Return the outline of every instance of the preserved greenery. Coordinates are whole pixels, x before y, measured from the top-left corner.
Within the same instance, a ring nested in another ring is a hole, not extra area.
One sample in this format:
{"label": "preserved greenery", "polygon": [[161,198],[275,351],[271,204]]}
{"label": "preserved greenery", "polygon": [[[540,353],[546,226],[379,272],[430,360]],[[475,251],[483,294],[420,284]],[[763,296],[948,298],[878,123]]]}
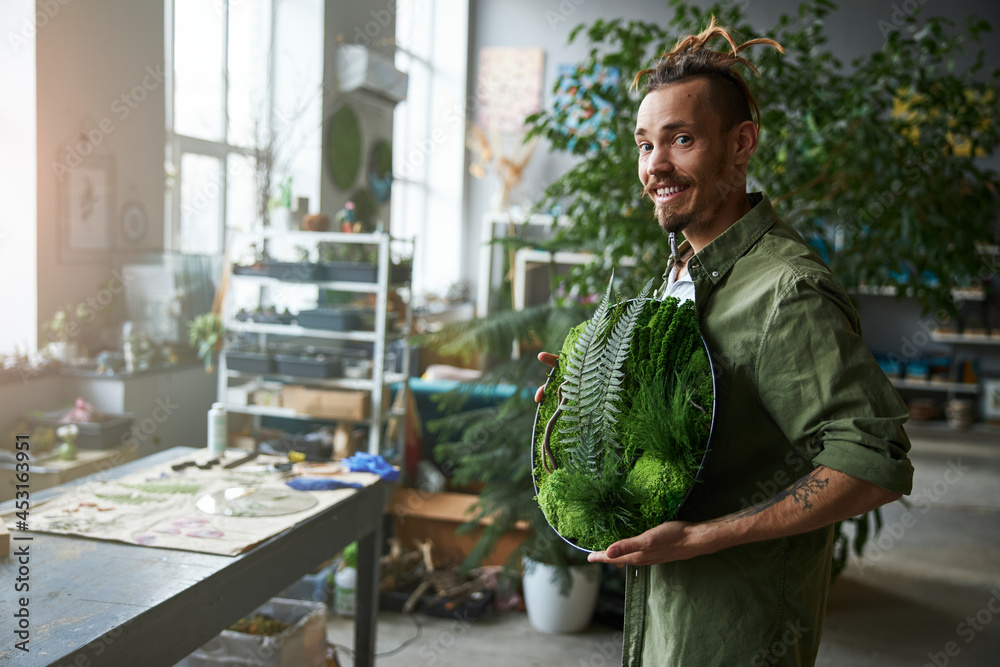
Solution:
{"label": "preserved greenery", "polygon": [[545,391],[536,417],[534,470],[539,503],[550,525],[561,535],[584,549],[601,550],[617,540],[634,536],[676,516],[682,502],[693,485],[708,442],[713,410],[713,383],[711,369],[700,334],[693,301],[680,305],[674,297],[661,301],[646,299],[651,280],[638,298],[609,308],[610,284],[594,316],[573,329],[567,337]]}

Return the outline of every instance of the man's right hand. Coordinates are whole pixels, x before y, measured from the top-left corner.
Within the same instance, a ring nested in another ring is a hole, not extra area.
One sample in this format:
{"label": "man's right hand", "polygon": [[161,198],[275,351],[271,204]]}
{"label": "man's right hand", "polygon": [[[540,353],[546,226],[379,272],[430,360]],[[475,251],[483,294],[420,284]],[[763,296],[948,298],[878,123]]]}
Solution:
{"label": "man's right hand", "polygon": [[[551,367],[555,367],[558,360],[558,356],[547,352],[540,352],[537,356],[538,360]],[[535,395],[535,402],[539,403],[542,401],[544,385],[538,388]]]}

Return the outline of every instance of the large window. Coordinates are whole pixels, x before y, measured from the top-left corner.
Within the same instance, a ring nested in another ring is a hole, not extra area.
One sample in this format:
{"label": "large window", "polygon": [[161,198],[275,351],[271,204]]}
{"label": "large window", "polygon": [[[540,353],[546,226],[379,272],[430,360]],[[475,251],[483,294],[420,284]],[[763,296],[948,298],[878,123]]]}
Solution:
{"label": "large window", "polygon": [[393,142],[394,181],[391,208],[393,234],[417,239],[414,267],[414,287],[416,295],[444,294],[463,274],[463,195],[466,118],[466,72],[468,57],[468,2],[437,2],[433,0],[398,0],[396,4],[396,67],[409,74],[408,98],[395,108]]}
{"label": "large window", "polygon": [[[248,229],[259,221],[259,206],[291,179],[292,197],[308,197],[313,207],[318,205],[321,163],[320,146],[323,64],[323,0],[166,0],[167,64],[172,77],[167,103],[167,169],[171,177],[167,197],[167,248],[184,253],[219,254],[225,247],[227,229]],[[270,155],[270,193],[262,196],[257,186],[264,155]]]}

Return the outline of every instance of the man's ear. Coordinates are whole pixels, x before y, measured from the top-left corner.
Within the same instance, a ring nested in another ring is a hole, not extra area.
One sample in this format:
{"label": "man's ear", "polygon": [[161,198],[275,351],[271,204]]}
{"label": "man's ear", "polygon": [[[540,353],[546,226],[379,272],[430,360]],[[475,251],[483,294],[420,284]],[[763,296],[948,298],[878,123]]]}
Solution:
{"label": "man's ear", "polygon": [[747,119],[732,129],[732,138],[735,151],[734,158],[734,163],[738,165],[746,165],[756,148],[758,136],[758,132],[755,124]]}

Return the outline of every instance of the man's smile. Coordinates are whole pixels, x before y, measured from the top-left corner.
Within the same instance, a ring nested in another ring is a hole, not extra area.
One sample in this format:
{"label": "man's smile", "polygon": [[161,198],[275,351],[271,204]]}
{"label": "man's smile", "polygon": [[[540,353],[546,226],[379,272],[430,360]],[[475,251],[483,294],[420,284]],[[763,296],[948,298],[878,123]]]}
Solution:
{"label": "man's smile", "polygon": [[684,184],[680,185],[663,185],[656,187],[650,189],[651,196],[656,204],[664,204],[672,201],[690,188],[690,185]]}

